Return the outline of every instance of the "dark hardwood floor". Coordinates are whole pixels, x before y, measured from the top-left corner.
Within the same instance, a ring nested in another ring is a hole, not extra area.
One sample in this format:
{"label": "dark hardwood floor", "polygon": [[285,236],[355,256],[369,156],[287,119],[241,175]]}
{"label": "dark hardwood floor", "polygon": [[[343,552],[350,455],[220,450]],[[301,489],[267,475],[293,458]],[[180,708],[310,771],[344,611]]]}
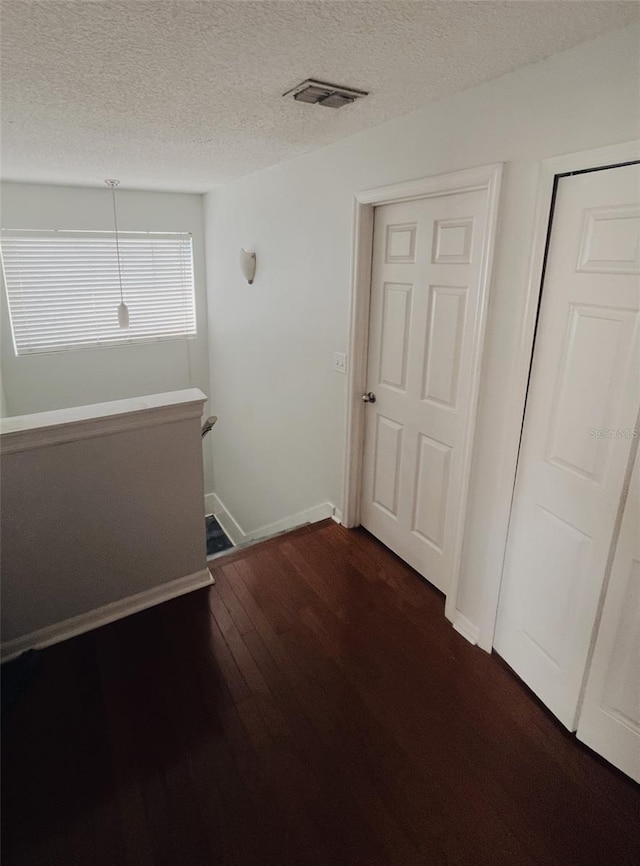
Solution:
{"label": "dark hardwood floor", "polygon": [[640,864],[640,795],[637,787],[569,736],[500,662],[467,643],[443,618],[444,598],[364,531],[351,531],[326,521],[211,562],[217,584],[42,652],[32,680],[3,719],[3,855],[5,864],[132,864],[279,864],[361,864],[387,866],[458,864],[616,864]]}

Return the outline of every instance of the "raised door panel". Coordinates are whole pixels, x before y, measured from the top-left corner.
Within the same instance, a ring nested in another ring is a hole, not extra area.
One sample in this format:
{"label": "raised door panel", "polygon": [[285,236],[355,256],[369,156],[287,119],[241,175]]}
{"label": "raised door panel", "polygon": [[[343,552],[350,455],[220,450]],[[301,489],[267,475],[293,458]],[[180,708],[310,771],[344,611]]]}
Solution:
{"label": "raised door panel", "polygon": [[421,433],[419,437],[417,465],[415,475],[415,489],[413,511],[413,531],[419,538],[439,552],[442,552],[449,490],[452,448]]}
{"label": "raised door panel", "polygon": [[637,205],[627,206],[622,205],[614,208],[597,208],[589,209],[585,212],[578,266],[578,271],[586,273],[611,273],[640,274],[640,209]]}
{"label": "raised door panel", "polygon": [[422,398],[447,408],[455,409],[457,404],[460,367],[463,346],[467,287],[443,286],[429,286],[429,301]]}
{"label": "raised door panel", "polygon": [[379,384],[402,391],[406,390],[408,346],[411,306],[412,284],[385,282],[383,286],[383,303],[380,342],[380,359]]}
{"label": "raised door panel", "polygon": [[383,509],[393,520],[397,518],[403,431],[403,425],[376,413],[376,430],[374,451],[373,502],[377,507]]}
{"label": "raised door panel", "polygon": [[416,223],[410,223],[408,224],[394,224],[388,225],[386,229],[385,260],[386,263],[415,263],[416,235],[417,227]]}
{"label": "raised door panel", "polygon": [[640,679],[638,672],[640,665],[640,558],[632,558],[626,567],[622,568],[623,580],[626,576],[621,613],[611,654],[607,667],[604,680],[602,709],[616,721],[630,728],[636,736],[640,736]]}
{"label": "raised door panel", "polygon": [[640,735],[640,554],[621,566],[622,578],[625,584],[619,622],[605,677],[602,706],[605,711],[617,721],[630,728],[634,734]]}
{"label": "raised door panel", "polygon": [[577,734],[579,738],[634,779],[640,783],[640,460],[636,454],[635,466],[626,500],[606,593],[591,665],[588,673],[584,701],[579,720]]}
{"label": "raised door panel", "polygon": [[463,218],[445,219],[435,219],[434,224],[434,229],[432,251],[432,262],[436,264],[470,264],[472,247],[474,220],[472,216]]}
{"label": "raised door panel", "polygon": [[637,312],[603,307],[570,304],[563,355],[559,369],[550,420],[547,453],[547,459],[561,468],[566,468],[593,482],[601,484],[604,478],[611,439],[597,434],[605,427],[607,420],[615,417],[615,411],[621,398],[620,386],[625,380],[624,373],[632,354]]}
{"label": "raised door panel", "polygon": [[522,631],[536,649],[546,657],[559,672],[565,669],[571,654],[570,649],[576,639],[573,613],[579,600],[581,589],[581,580],[587,561],[591,539],[561,518],[539,505],[534,511],[527,543],[528,551],[524,558],[523,566],[526,570],[522,624]]}

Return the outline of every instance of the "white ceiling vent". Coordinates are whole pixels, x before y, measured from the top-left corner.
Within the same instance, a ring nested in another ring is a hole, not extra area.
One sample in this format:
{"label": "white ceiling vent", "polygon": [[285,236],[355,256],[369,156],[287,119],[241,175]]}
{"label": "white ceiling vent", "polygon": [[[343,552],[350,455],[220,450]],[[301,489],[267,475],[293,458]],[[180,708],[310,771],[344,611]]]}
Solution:
{"label": "white ceiling vent", "polygon": [[295,100],[311,104],[318,104],[325,107],[338,108],[353,102],[357,99],[368,95],[367,92],[312,79],[307,79],[295,87],[283,94],[283,96],[292,96]]}

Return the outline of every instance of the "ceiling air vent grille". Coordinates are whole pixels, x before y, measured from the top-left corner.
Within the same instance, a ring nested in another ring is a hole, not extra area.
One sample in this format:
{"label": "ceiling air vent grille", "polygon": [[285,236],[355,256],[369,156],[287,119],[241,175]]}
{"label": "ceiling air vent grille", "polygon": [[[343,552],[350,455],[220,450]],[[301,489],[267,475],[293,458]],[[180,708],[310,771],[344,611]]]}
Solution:
{"label": "ceiling air vent grille", "polygon": [[338,108],[352,103],[357,99],[368,95],[367,92],[312,79],[307,79],[295,87],[283,94],[283,96],[292,96],[297,101],[333,108]]}

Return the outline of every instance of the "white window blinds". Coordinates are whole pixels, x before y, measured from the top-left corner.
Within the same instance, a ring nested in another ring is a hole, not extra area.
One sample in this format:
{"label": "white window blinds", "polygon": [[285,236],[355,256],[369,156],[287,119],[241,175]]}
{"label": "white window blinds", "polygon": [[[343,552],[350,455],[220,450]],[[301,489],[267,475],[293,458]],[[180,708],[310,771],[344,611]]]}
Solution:
{"label": "white window blinds", "polygon": [[129,309],[130,323],[128,330],[119,329],[117,308],[121,302],[114,232],[23,232],[3,230],[1,239],[2,259],[15,348],[18,355],[196,337],[196,322],[191,235],[182,233],[164,234],[119,232],[124,299]]}

